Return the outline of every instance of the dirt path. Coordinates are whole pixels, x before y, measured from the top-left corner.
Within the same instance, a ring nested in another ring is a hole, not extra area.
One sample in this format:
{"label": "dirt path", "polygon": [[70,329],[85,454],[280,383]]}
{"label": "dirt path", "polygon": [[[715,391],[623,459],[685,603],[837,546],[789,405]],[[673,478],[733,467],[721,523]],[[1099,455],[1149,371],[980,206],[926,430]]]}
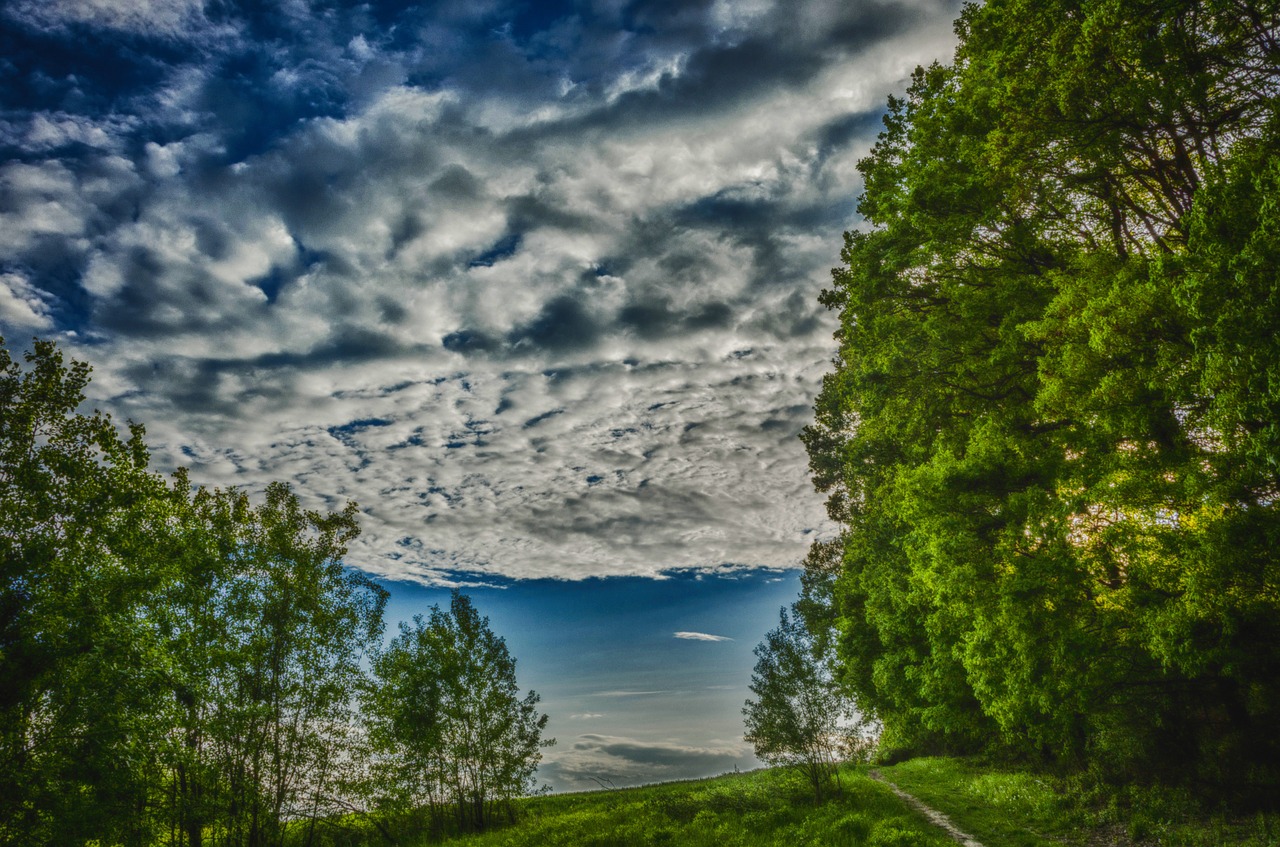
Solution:
{"label": "dirt path", "polygon": [[976,839],[960,830],[946,815],[929,807],[912,795],[902,790],[882,776],[878,771],[873,769],[869,774],[871,778],[884,782],[894,793],[936,825],[942,828],[956,841],[965,847],[984,847]]}

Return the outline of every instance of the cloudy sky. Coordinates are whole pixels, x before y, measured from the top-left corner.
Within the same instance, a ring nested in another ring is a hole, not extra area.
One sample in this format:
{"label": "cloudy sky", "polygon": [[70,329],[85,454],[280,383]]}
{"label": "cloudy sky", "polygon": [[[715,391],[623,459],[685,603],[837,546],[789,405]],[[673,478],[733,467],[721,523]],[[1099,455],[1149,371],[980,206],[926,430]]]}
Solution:
{"label": "cloudy sky", "polygon": [[[36,336],[53,338],[94,366],[93,405],[145,424],[159,470],[188,465],[196,482],[260,489],[270,480],[288,480],[311,506],[335,508],[354,498],[365,516],[349,562],[424,602],[438,586],[503,586],[506,605],[560,603],[570,632],[582,586],[605,586],[597,604],[655,585],[669,649],[715,664],[717,648],[749,658],[750,644],[775,622],[775,602],[730,642],[667,615],[674,587],[696,585],[707,610],[743,591],[759,599],[786,584],[812,538],[829,533],[798,437],[833,351],[832,320],[815,301],[850,227],[860,183],[854,166],[878,133],[884,103],[917,64],[950,56],[954,0],[459,0],[349,3],[338,0],[10,0],[0,6],[0,333],[17,349]],[[717,751],[704,732],[646,742],[617,726],[583,729],[576,760],[645,742]],[[594,699],[606,705],[657,695]]]}

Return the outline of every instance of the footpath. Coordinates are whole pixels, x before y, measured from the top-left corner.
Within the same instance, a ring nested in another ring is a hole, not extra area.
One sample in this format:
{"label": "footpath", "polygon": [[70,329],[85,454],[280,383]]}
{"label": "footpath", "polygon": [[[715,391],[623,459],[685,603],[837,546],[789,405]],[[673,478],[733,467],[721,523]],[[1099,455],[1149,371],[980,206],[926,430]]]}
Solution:
{"label": "footpath", "polygon": [[869,774],[870,778],[883,782],[900,798],[946,832],[956,841],[965,847],[984,847],[981,843],[961,830],[944,814],[928,806],[912,795],[904,791],[881,775],[878,770],[872,769]]}

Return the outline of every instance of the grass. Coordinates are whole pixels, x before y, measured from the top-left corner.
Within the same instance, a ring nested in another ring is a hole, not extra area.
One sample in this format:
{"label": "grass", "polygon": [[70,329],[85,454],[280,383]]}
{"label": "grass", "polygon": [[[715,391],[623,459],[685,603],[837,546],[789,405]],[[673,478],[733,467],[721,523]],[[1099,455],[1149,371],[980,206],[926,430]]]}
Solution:
{"label": "grass", "polygon": [[1142,845],[1146,847],[1280,847],[1280,817],[1273,813],[1239,816],[1203,811],[1188,791],[1178,789],[1130,787],[1116,790],[1091,785],[1081,778],[1063,779],[1041,773],[957,758],[918,758],[879,770],[885,778],[946,815],[960,828],[988,847],[1062,847],[1066,845]]}
{"label": "grass", "polygon": [[[444,842],[455,847],[953,847],[956,843],[900,800],[886,784],[870,779],[868,765],[841,768],[842,796],[815,806],[807,781],[794,772],[776,769],[637,788],[535,797],[519,802],[517,823],[481,834],[453,837]],[[877,769],[883,777],[949,817],[960,829],[990,847],[1280,847],[1280,815],[1231,816],[1202,812],[1187,791],[1164,788],[1103,789],[1080,778],[1065,778],[970,759],[920,758]],[[326,825],[313,847],[365,847],[386,844],[363,815],[353,815]],[[399,847],[425,847],[433,841],[401,837]]]}
{"label": "grass", "polygon": [[668,783],[638,788],[547,796],[523,800],[517,825],[448,840],[458,847],[739,847],[955,847],[946,834],[914,813],[884,785],[868,778],[865,772],[849,767],[840,774],[844,789],[842,796],[815,807],[807,781],[785,770],[762,770],[690,782]]}

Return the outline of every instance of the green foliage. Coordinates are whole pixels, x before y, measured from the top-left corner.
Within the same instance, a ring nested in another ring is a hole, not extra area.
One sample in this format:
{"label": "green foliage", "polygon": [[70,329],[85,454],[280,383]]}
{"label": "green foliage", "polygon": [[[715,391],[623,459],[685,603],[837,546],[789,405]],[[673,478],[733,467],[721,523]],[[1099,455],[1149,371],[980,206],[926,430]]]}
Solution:
{"label": "green foliage", "polygon": [[457,829],[485,830],[499,810],[511,811],[511,800],[536,790],[534,773],[541,758],[540,749],[555,742],[541,739],[548,717],[537,713],[538,695],[532,691],[520,698],[514,664],[503,639],[495,635],[467,597],[455,590],[448,612],[432,606],[429,617],[415,616],[412,627],[402,622],[399,635],[384,649],[375,651],[372,662],[373,681],[365,696],[364,708],[372,747],[379,758],[373,772],[374,793],[381,806],[406,810],[425,807],[431,811],[435,833],[444,831],[446,804],[452,804]]}
{"label": "green foliage", "polygon": [[746,729],[745,740],[752,744],[758,758],[768,763],[789,765],[805,773],[813,789],[815,800],[821,803],[825,791],[840,788],[835,780],[838,761],[848,753],[857,716],[852,703],[835,687],[825,659],[819,653],[800,616],[790,616],[782,608],[779,623],[754,650],[757,660],[749,687],[756,698],[747,700],[743,710]]}
{"label": "green foliage", "polygon": [[[165,592],[155,612],[170,649],[172,718],[176,731],[164,751],[170,770],[172,812],[191,843],[279,843],[288,820],[310,820],[331,811],[350,760],[354,697],[364,680],[359,660],[380,641],[385,591],[340,563],[347,542],[357,533],[354,503],[343,512],[324,515],[304,510],[286,485],[268,485],[264,504],[255,508],[243,493],[199,490],[183,506],[186,574]],[[176,490],[189,491],[184,476],[179,475]]]}
{"label": "green foliage", "polygon": [[170,484],[146,470],[148,455],[140,425],[123,438],[107,415],[78,413],[90,372],[84,363],[65,364],[54,344],[36,340],[23,370],[0,345],[0,561],[3,571],[0,617],[0,735],[0,843],[70,845],[88,843],[154,845],[163,833],[182,844],[280,844],[288,821],[312,820],[325,811],[347,753],[352,699],[362,678],[359,658],[380,636],[384,591],[341,565],[346,543],[356,534],[355,506],[329,516],[305,510],[284,484],[269,485],[263,505],[256,507],[240,492],[193,490],[183,472]]}
{"label": "green foliage", "polygon": [[[122,435],[106,415],[79,413],[90,372],[84,363],[66,364],[54,344],[36,340],[23,368],[0,342],[0,757],[0,845],[171,845],[175,847],[266,847],[358,843],[415,828],[392,816],[369,815],[342,823],[358,801],[369,752],[354,709],[367,682],[361,663],[381,642],[386,591],[342,564],[348,542],[358,534],[355,504],[329,515],[307,510],[285,484],[270,484],[260,505],[241,492],[194,488],[181,470],[168,482],[147,470],[148,454],[140,425]],[[545,717],[535,713],[536,695],[516,698],[513,659],[465,598],[456,597],[449,616],[436,611],[421,636],[431,643],[433,661],[412,678],[440,693],[437,732],[405,746],[453,774],[447,785],[468,792],[467,820],[482,823],[497,803],[529,790]],[[412,760],[383,771],[389,793],[410,793]],[[378,658],[391,662],[408,648],[409,630]]]}
{"label": "green foliage", "polygon": [[1280,153],[1277,116],[1280,10],[1272,3],[1087,0],[995,0],[965,9],[955,64],[918,70],[905,99],[891,98],[885,132],[861,167],[867,187],[859,208],[873,228],[847,235],[843,259],[822,302],[841,313],[840,351],[804,436],[815,480],[844,529],[835,549],[814,549],[799,611],[838,646],[843,686],[884,724],[886,748],[943,752],[1003,749],[1075,766],[1096,765],[1115,775],[1206,780],[1236,799],[1264,799],[1280,779],[1276,722],[1280,690],[1280,500],[1278,294]]}
{"label": "green foliage", "polygon": [[67,366],[53,344],[36,341],[23,371],[0,342],[0,607],[0,786],[0,843],[73,844],[96,836],[127,844],[148,843],[147,818],[136,811],[147,804],[150,782],[157,766],[155,748],[165,728],[156,696],[163,686],[159,639],[147,623],[145,599],[167,578],[166,563],[153,557],[148,535],[163,529],[170,513],[164,483],[148,471],[141,427],[131,426],[126,440],[103,413],[77,414],[90,370],[80,362]]}

